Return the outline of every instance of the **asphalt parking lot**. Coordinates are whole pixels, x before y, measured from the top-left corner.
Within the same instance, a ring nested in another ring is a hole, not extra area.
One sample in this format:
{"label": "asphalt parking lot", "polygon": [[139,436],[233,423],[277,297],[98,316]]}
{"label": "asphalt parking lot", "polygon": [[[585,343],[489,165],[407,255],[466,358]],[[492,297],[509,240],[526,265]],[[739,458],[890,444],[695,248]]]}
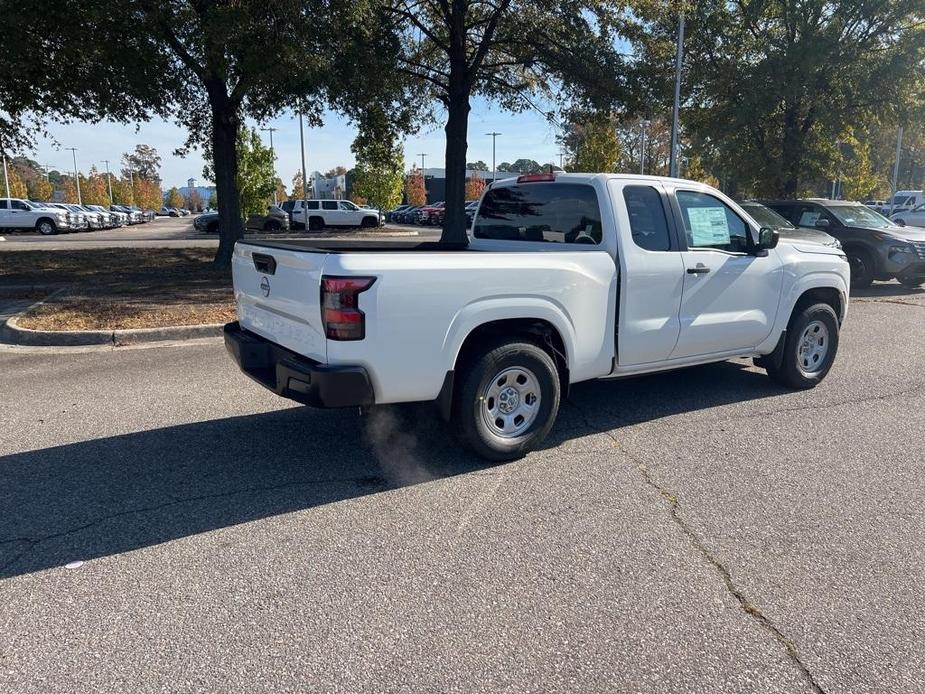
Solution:
{"label": "asphalt parking lot", "polygon": [[352,411],[313,411],[279,400],[237,372],[218,342],[71,352],[13,349],[0,350],[3,425],[0,442],[0,691],[399,691],[922,692],[925,667],[925,480],[925,294],[888,283],[853,300],[835,367],[823,385],[809,392],[785,392],[744,360],[633,380],[575,386],[546,447],[518,462],[491,467],[459,450],[429,406],[385,408],[364,419]]}
{"label": "asphalt parking lot", "polygon": [[[69,250],[120,247],[169,247],[173,248],[194,247],[218,247],[218,236],[196,231],[193,226],[194,215],[180,218],[160,217],[148,223],[113,229],[43,236],[33,231],[0,232],[0,251],[33,250]],[[424,238],[439,237],[440,230],[434,227],[387,225],[379,230],[330,229],[322,232],[296,232],[248,234],[260,238],[293,238],[303,236],[328,238],[360,234],[364,238],[370,238],[380,234],[384,236],[420,236]]]}

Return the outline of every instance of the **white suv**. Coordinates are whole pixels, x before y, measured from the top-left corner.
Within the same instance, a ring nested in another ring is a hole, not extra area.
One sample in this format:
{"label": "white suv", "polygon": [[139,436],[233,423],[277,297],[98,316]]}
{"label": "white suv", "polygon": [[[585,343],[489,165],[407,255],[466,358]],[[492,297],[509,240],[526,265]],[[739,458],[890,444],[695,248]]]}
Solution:
{"label": "white suv", "polygon": [[381,226],[383,216],[379,210],[358,206],[348,200],[314,199],[305,201],[299,200],[294,201],[291,212],[291,221],[296,225],[305,225],[305,212],[304,207],[307,203],[308,215],[308,229],[315,231],[328,227],[356,227],[369,228]]}
{"label": "white suv", "polygon": [[0,229],[34,229],[44,235],[52,235],[62,231],[68,231],[74,228],[77,222],[77,215],[66,210],[47,206],[43,204],[21,199],[6,198],[0,200]]}

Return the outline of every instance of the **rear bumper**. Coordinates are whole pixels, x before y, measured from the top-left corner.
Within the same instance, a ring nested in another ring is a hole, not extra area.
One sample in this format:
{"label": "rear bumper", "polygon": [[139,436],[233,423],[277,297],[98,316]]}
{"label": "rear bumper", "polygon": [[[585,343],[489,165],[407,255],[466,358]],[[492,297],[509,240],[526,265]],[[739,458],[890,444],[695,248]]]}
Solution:
{"label": "rear bumper", "polygon": [[364,368],[357,366],[338,366],[322,365],[241,328],[238,321],[224,325],[224,340],[226,348],[244,373],[268,389],[279,395],[313,407],[330,408],[374,405],[374,393],[368,374]]}

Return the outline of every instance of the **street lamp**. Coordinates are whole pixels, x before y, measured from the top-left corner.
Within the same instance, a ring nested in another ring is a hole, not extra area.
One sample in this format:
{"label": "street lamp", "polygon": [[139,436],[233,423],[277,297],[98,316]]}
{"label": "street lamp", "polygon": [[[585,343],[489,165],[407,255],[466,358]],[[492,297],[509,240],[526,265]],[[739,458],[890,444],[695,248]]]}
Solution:
{"label": "street lamp", "polygon": [[427,191],[426,186],[425,163],[425,157],[428,156],[426,153],[420,153],[417,155],[421,157],[421,169],[422,181],[424,185],[425,197],[426,198]]}
{"label": "street lamp", "polygon": [[685,27],[685,16],[682,3],[680,12],[676,54],[675,77],[675,83],[671,137],[669,172],[670,177],[679,177],[679,159],[678,155],[679,141],[679,120],[680,98],[683,52],[683,46]]}
{"label": "street lamp", "polygon": [[640,122],[640,174],[644,175],[645,161],[646,133],[646,129],[650,122],[642,118]]}
{"label": "street lamp", "polygon": [[[270,145],[271,151],[271,155],[273,159],[274,165],[274,178],[275,176],[275,152],[273,142],[273,133],[279,129],[271,126],[266,128],[260,128],[261,131],[269,132]],[[276,186],[274,180],[274,190],[273,194],[274,200],[274,205],[278,205],[277,191]]]}
{"label": "street lamp", "polygon": [[564,162],[564,152],[559,152],[558,154],[560,162],[559,167],[560,170],[564,171],[563,160]]}
{"label": "street lamp", "polygon": [[496,137],[503,133],[497,132],[491,132],[485,134],[492,137],[492,174],[492,182],[494,183],[496,179]]}
{"label": "street lamp", "polygon": [[4,151],[2,155],[3,169],[5,185],[6,194],[6,198],[9,199],[10,197],[10,190],[8,178],[7,166],[7,162]]}
{"label": "street lamp", "polygon": [[72,151],[76,187],[78,199],[78,204],[82,206],[82,200],[80,188],[79,175],[76,159],[76,154],[77,148],[74,147],[64,148]]}
{"label": "street lamp", "polygon": [[301,107],[298,112],[300,136],[301,166],[302,170],[303,196],[303,214],[304,228],[308,230],[308,210],[307,206],[308,194],[308,187],[305,152],[303,118]]}
{"label": "street lamp", "polygon": [[111,181],[109,167],[109,160],[102,160],[106,167],[107,181],[108,190],[110,201],[110,205],[114,204],[113,203],[113,198],[111,185]]}

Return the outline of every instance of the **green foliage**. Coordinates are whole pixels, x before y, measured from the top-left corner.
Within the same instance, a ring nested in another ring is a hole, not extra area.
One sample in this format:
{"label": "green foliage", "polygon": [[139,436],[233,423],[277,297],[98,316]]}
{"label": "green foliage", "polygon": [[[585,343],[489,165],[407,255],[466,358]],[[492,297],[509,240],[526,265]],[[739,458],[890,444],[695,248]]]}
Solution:
{"label": "green foliage", "polygon": [[481,171],[486,172],[490,170],[488,166],[484,161],[479,160],[475,162],[468,162],[466,165],[467,170],[477,171]]}
{"label": "green foliage", "polygon": [[[250,214],[265,214],[268,201],[271,201],[276,185],[275,167],[273,154],[269,147],[264,145],[256,128],[242,127],[238,133],[236,149],[238,165],[237,170],[236,185],[240,198],[240,208],[242,216],[246,218]],[[202,173],[205,178],[214,180],[214,169],[209,157]]]}
{"label": "green foliage", "polygon": [[[871,124],[897,123],[921,112],[925,85],[922,68],[925,51],[925,10],[920,0],[888,0],[872,3],[849,0],[745,0],[735,3],[709,0],[689,5],[686,16],[688,24],[683,92],[687,97],[683,118],[687,139],[702,153],[704,164],[716,174],[736,179],[741,193],[791,197],[813,190],[819,183],[838,177],[841,160],[836,142],[848,140],[852,132]],[[638,109],[669,109],[673,75],[672,55],[677,27],[677,7],[648,0],[636,0],[630,37],[639,55],[638,84],[647,86],[634,91]]]}
{"label": "green foliage", "polygon": [[356,165],[353,175],[353,193],[367,200],[368,204],[379,209],[392,209],[401,201],[404,178],[404,167],[403,148],[385,114],[373,108],[361,121],[361,127],[351,148],[356,158]]}
{"label": "green foliage", "polygon": [[501,172],[520,173],[526,173],[537,172],[541,170],[541,165],[534,160],[521,158],[512,163],[504,162],[497,165],[497,171]]}
{"label": "green foliage", "polygon": [[137,144],[133,153],[124,153],[122,157],[122,173],[125,178],[135,177],[151,181],[160,182],[159,171],[162,159],[155,148],[145,144]]}
{"label": "green foliage", "polygon": [[184,200],[182,195],[174,185],[168,192],[165,203],[168,208],[182,208],[184,205]]}
{"label": "green foliage", "polygon": [[559,143],[567,154],[569,170],[580,172],[607,173],[616,171],[621,150],[616,131],[617,127],[616,119],[605,114],[573,113],[565,126],[563,135],[559,139]]}

